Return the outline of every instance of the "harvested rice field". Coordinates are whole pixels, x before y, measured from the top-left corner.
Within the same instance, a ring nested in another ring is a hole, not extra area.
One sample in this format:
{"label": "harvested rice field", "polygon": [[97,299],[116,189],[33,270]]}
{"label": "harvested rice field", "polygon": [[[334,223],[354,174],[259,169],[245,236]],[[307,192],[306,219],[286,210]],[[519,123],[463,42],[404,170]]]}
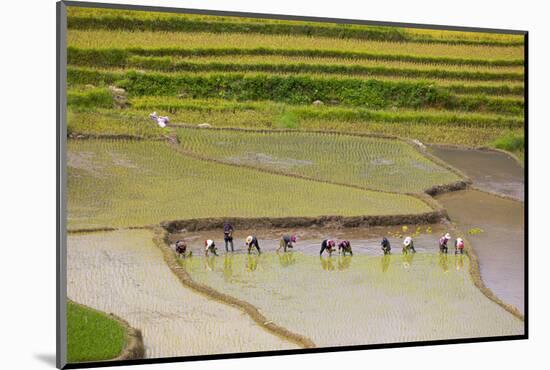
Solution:
{"label": "harvested rice field", "polygon": [[185,288],[167,266],[159,249],[152,241],[153,233],[147,230],[134,230],[74,235],[69,236],[67,254],[68,297],[75,301],[105,312],[113,313],[127,320],[131,326],[138,328],[142,331],[147,358],[151,358],[287,349],[296,348],[295,345],[270,334],[260,328],[244,313],[234,308],[208,299]]}
{"label": "harvested rice field", "polygon": [[225,217],[314,217],[331,215],[344,216],[419,214],[433,211],[423,200],[407,195],[369,191],[261,172],[250,169],[203,161],[182,155],[163,142],[107,140],[79,140],[68,143],[68,221],[70,229],[141,226],[156,224],[168,220]]}

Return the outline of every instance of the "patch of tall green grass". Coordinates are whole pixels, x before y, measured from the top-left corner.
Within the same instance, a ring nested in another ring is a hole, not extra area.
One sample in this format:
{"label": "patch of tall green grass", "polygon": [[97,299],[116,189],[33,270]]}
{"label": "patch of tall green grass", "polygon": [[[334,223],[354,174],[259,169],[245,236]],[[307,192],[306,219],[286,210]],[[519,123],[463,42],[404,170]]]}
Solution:
{"label": "patch of tall green grass", "polygon": [[70,363],[107,360],[114,358],[119,355],[126,343],[126,335],[125,328],[117,321],[103,313],[69,301],[67,304],[67,361]]}
{"label": "patch of tall green grass", "polygon": [[425,108],[439,108],[472,112],[487,112],[517,115],[523,112],[523,101],[515,99],[492,98],[481,96],[466,97],[453,95],[449,91],[426,82],[399,82],[365,79],[316,78],[305,76],[299,76],[229,74],[213,74],[201,75],[178,73],[171,74],[161,73],[146,73],[135,71],[122,72],[93,70],[70,67],[68,71],[68,80],[70,84],[103,83],[114,80],[117,85],[126,89],[131,96],[153,95],[164,96],[184,96],[190,98],[218,98],[242,100],[269,100],[293,104],[309,104],[316,100],[327,101],[336,101],[340,104],[375,109],[392,107]]}
{"label": "patch of tall green grass", "polygon": [[69,107],[74,106],[82,108],[112,108],[114,104],[114,100],[112,95],[110,91],[106,88],[96,88],[94,87],[83,91],[71,89],[67,92],[67,103]]}
{"label": "patch of tall green grass", "polygon": [[500,149],[512,152],[524,151],[525,140],[524,135],[519,135],[510,133],[496,139],[493,143],[493,146]]}

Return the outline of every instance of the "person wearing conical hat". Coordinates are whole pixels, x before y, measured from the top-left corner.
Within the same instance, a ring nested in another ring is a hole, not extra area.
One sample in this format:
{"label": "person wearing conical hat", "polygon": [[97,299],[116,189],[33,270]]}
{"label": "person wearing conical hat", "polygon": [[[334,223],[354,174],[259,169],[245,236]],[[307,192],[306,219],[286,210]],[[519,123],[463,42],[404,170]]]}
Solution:
{"label": "person wearing conical hat", "polygon": [[412,238],[409,236],[408,236],[404,239],[403,244],[403,254],[408,254],[409,252],[416,253],[416,251],[414,247],[414,243]]}
{"label": "person wearing conical hat", "polygon": [[245,242],[245,246],[246,246],[248,250],[248,254],[250,254],[253,246],[254,247],[255,247],[258,252],[258,254],[262,254],[261,253],[258,240],[256,236],[254,235],[250,235],[246,238]]}
{"label": "person wearing conical hat", "polygon": [[445,255],[448,251],[448,247],[447,244],[450,239],[451,239],[451,235],[448,232],[439,239],[439,248],[441,253],[445,253]]}
{"label": "person wearing conical hat", "polygon": [[217,256],[217,251],[214,240],[209,239],[207,241],[206,239],[204,243],[205,247],[205,256],[208,256],[210,252],[216,256]]}

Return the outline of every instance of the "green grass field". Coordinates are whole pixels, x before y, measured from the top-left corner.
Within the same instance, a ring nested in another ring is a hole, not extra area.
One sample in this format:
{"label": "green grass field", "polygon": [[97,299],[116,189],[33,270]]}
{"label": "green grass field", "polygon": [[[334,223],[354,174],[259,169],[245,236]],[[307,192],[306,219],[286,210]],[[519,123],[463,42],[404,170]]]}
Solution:
{"label": "green grass field", "polygon": [[423,191],[433,186],[457,181],[461,179],[455,174],[429,160],[407,143],[396,140],[340,135],[285,132],[281,133],[178,129],[178,138],[184,150],[229,163],[249,166],[271,170],[286,174],[295,174],[318,180],[358,186],[376,190],[409,193]]}
{"label": "green grass field", "polygon": [[126,344],[126,335],[125,328],[117,321],[103,313],[69,301],[67,304],[67,359],[69,363],[79,362],[109,360],[118,356]]}
{"label": "green grass field", "polygon": [[374,192],[271,174],[224,164],[208,163],[179,154],[163,142],[139,141],[80,140],[68,142],[68,229],[141,226],[159,223],[166,220],[223,217],[308,217],[327,215],[355,216],[368,215],[414,214],[432,211],[429,206],[417,198],[405,195]]}

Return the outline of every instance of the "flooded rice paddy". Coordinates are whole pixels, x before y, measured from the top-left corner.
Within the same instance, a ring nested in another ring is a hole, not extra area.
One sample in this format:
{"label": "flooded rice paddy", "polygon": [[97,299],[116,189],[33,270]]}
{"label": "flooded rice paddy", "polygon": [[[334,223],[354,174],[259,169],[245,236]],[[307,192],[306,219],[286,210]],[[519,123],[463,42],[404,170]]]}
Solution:
{"label": "flooded rice paddy", "polygon": [[324,215],[346,216],[411,215],[428,213],[433,210],[420,199],[409,195],[369,191],[268,173],[261,173],[256,170],[216,163],[210,163],[175,152],[167,143],[151,141],[98,140],[77,140],[68,142],[68,189],[67,200],[68,224],[70,229],[80,229],[155,225],[167,220],[190,219],[206,219],[228,216],[250,218],[318,217]]}
{"label": "flooded rice paddy", "polygon": [[[286,234],[295,234],[298,240],[293,250],[309,255],[318,255],[320,251],[320,245],[323,239],[350,240],[354,254],[381,255],[381,248],[380,244],[382,237],[387,237],[391,244],[393,253],[401,253],[403,239],[407,236],[413,236],[416,250],[420,252],[438,252],[438,238],[447,231],[443,225],[437,224],[430,225],[408,225],[388,227],[353,228],[342,228],[334,229],[317,227],[288,229],[237,230],[234,234],[234,246],[236,254],[246,253],[245,240],[248,235],[256,235],[262,251],[273,252],[279,247],[279,239]],[[215,241],[219,253],[226,253],[223,238],[223,232],[216,230],[214,231],[201,231],[170,234],[171,244],[180,239],[184,239],[195,255],[203,255],[204,240],[211,239]]]}
{"label": "flooded rice paddy", "polygon": [[437,199],[447,210],[450,218],[463,231],[474,229],[481,229],[481,233],[474,233],[466,236],[474,248],[479,258],[481,276],[486,286],[505,302],[514,305],[522,312],[524,311],[524,270],[525,266],[524,247],[525,243],[524,216],[524,177],[523,168],[511,157],[503,153],[492,151],[459,149],[436,147],[432,148],[434,154],[466,173],[472,180],[474,186],[485,191],[504,194],[519,201],[506,199],[480,191],[468,190],[439,195]]}
{"label": "flooded rice paddy", "polygon": [[282,254],[269,252],[259,255],[231,254],[215,257],[195,256],[181,260],[181,264],[196,281],[255,305],[270,320],[310,338],[319,346],[336,346],[492,336],[523,334],[523,322],[486,298],[473,284],[468,271],[469,263],[468,257],[420,252],[414,255],[395,254],[387,256],[360,254],[345,256],[322,257],[298,251]]}
{"label": "flooded rice paddy", "polygon": [[463,232],[478,227],[482,232],[467,236],[468,241],[472,244],[479,258],[481,276],[486,286],[505,302],[514,305],[522,312],[524,311],[524,269],[525,265],[524,252],[524,203],[502,198],[483,192],[471,190],[442,194],[437,199],[448,211],[449,217]]}
{"label": "flooded rice paddy", "polygon": [[524,200],[524,170],[517,162],[517,161],[508,155],[497,151],[463,149],[444,147],[430,147],[433,154],[462,171],[471,178],[475,186],[483,190],[503,194],[522,201]]}
{"label": "flooded rice paddy", "polygon": [[161,252],[152,240],[153,234],[145,230],[134,230],[90,234],[68,235],[68,298],[102,311],[114,313],[127,320],[131,326],[142,329],[147,358],[212,354],[296,348],[293,344],[270,334],[257,326],[248,316],[238,309],[208,299],[185,288],[164,262]]}

